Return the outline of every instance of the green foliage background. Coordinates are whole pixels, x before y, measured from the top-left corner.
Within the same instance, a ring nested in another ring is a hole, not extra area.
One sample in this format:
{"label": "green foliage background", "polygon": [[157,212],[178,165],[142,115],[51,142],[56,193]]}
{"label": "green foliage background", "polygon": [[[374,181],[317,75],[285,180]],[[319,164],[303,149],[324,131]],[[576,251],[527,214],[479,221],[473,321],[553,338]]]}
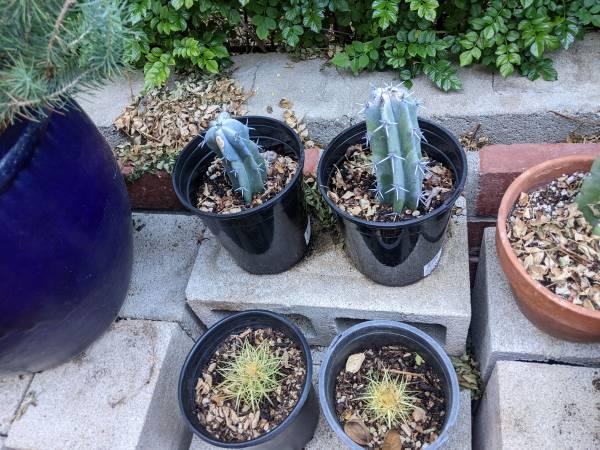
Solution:
{"label": "green foliage background", "polygon": [[196,68],[215,74],[227,63],[231,49],[246,51],[253,47],[265,49],[311,49],[315,52],[336,49],[332,64],[353,71],[395,69],[402,80],[410,80],[422,72],[442,90],[461,89],[461,82],[456,73],[456,65],[466,66],[478,63],[492,68],[505,77],[517,72],[533,80],[539,78],[554,80],[558,76],[547,53],[560,48],[567,49],[590,28],[600,28],[600,0],[557,1],[553,0],[449,0],[445,1],[431,0],[129,0],[132,23],[141,33],[130,55],[132,61],[144,66],[147,86],[152,87],[164,83],[173,67]]}

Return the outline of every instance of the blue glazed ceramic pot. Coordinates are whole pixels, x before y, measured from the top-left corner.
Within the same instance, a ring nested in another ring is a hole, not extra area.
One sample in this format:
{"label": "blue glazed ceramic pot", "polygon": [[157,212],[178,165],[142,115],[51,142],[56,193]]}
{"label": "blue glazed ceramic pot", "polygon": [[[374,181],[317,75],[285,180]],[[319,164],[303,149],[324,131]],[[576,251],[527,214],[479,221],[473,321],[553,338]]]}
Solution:
{"label": "blue glazed ceramic pot", "polygon": [[117,164],[107,143],[85,113],[73,102],[66,110],[51,112],[47,118],[39,122],[21,120],[0,134],[0,371],[39,371],[61,364],[80,353],[105,331],[115,318],[125,298],[131,275],[132,259],[132,231],[131,214],[125,185]]}

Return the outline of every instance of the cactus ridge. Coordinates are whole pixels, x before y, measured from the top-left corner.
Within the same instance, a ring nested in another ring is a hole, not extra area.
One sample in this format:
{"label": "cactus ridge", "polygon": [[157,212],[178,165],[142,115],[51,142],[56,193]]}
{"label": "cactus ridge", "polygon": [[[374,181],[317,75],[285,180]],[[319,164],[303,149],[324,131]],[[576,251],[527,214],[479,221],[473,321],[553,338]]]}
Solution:
{"label": "cactus ridge", "polygon": [[264,191],[266,178],[266,167],[265,160],[259,152],[262,148],[259,143],[251,140],[249,134],[250,128],[239,121],[234,119],[226,112],[222,112],[215,121],[211,122],[209,129],[206,133],[201,145],[206,145],[218,155],[223,161],[226,174],[235,192],[240,192],[246,203],[250,203],[254,195]]}
{"label": "cactus ridge", "polygon": [[418,102],[411,97],[412,95],[403,89],[401,85],[390,85],[383,88],[372,87],[368,100],[363,109],[367,127],[366,141],[372,152],[373,172],[377,178],[376,197],[380,202],[392,205],[395,212],[400,213],[407,208],[415,210],[418,206],[419,202],[423,202],[422,183],[427,167],[422,157],[421,142],[424,138],[418,124],[417,114]]}
{"label": "cactus ridge", "polygon": [[595,235],[600,236],[600,155],[594,162],[590,170],[590,174],[585,178],[581,186],[580,191],[576,199],[578,207],[592,228],[592,233]]}

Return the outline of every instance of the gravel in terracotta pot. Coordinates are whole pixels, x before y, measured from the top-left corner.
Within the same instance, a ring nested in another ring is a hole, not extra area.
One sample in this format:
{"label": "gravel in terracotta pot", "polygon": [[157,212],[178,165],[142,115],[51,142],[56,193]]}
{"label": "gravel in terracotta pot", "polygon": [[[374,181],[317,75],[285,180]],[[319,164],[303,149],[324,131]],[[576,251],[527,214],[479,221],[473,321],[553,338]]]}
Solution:
{"label": "gravel in terracotta pot", "polygon": [[[520,309],[535,326],[554,337],[571,341],[594,342],[600,341],[600,311],[595,306],[594,300],[596,272],[593,260],[587,266],[591,287],[586,292],[593,292],[589,298],[585,298],[577,304],[578,295],[570,295],[557,289],[543,277],[527,271],[522,261],[516,254],[510,239],[514,231],[514,224],[510,230],[508,222],[514,213],[515,207],[524,202],[537,188],[539,194],[539,189],[551,183],[563,183],[572,182],[571,175],[589,171],[595,157],[590,155],[578,155],[551,160],[530,168],[513,181],[504,195],[499,209],[496,240],[497,250],[501,265],[508,279]],[[591,254],[581,256],[566,246],[558,245],[563,261],[559,261],[559,267],[563,262],[567,264],[569,259],[580,259],[579,265],[585,265],[594,255],[597,243],[592,237]],[[575,208],[575,206],[566,204],[563,209]],[[561,188],[560,195],[567,195],[566,190]]]}

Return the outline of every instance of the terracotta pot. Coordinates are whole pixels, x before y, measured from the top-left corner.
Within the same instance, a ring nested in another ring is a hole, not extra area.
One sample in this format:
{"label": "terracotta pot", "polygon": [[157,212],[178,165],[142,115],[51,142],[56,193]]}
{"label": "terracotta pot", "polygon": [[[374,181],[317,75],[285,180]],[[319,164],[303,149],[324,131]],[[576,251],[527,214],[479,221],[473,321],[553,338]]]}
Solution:
{"label": "terracotta pot", "polygon": [[515,179],[504,194],[498,213],[496,241],[498,255],[502,267],[508,279],[520,309],[533,324],[543,331],[560,339],[583,342],[593,342],[600,341],[600,311],[592,311],[570,303],[550,291],[537,281],[530,277],[512,249],[506,230],[506,221],[521,193],[530,191],[545,184],[562,175],[582,171],[589,171],[595,155],[574,155],[548,161],[530,168]]}

